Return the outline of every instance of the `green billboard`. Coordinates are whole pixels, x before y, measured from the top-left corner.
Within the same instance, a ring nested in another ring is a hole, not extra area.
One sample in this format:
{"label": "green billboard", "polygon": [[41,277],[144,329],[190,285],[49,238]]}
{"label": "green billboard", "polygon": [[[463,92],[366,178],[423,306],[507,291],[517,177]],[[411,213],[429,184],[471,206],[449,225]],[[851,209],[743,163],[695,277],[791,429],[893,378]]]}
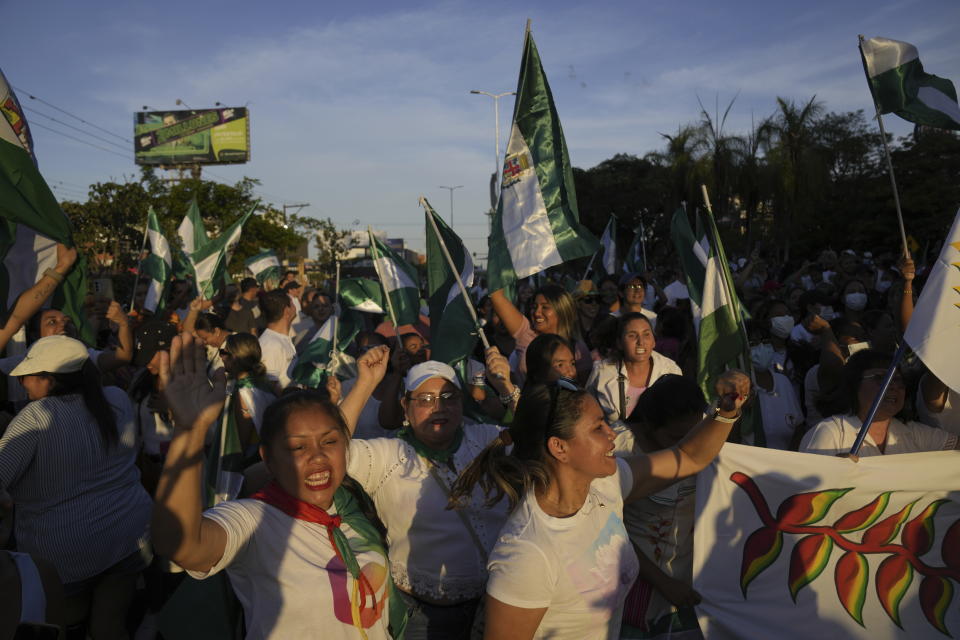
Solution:
{"label": "green billboard", "polygon": [[135,113],[134,150],[136,163],[140,165],[174,165],[246,163],[250,156],[248,110],[244,107],[196,110],[144,111]]}

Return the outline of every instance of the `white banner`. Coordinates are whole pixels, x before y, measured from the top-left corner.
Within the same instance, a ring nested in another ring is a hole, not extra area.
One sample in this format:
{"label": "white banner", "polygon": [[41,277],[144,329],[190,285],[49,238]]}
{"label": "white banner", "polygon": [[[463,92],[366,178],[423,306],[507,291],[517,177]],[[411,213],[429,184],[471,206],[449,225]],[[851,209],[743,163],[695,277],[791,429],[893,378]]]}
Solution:
{"label": "white banner", "polygon": [[726,444],[717,460],[698,476],[694,553],[694,587],[704,599],[697,609],[701,627],[707,638],[845,639],[944,638],[960,632],[960,607],[956,598],[960,575],[960,451],[865,457],[857,463],[839,458]]}

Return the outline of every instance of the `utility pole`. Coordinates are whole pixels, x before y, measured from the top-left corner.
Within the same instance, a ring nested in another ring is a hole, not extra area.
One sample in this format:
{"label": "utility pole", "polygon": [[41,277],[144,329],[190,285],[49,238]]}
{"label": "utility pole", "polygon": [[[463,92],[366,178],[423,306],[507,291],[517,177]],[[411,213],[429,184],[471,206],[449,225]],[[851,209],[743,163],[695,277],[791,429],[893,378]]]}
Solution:
{"label": "utility pole", "polygon": [[453,209],[453,191],[463,187],[463,185],[451,186],[444,186],[440,185],[439,188],[447,189],[450,193],[450,225],[452,229],[454,224]]}

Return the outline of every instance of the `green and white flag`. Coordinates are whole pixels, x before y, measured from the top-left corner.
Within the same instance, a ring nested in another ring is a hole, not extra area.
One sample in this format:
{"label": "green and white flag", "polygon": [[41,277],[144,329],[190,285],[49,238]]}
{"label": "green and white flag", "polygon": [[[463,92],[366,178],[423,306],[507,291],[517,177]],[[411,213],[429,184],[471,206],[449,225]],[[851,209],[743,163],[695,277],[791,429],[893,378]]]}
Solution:
{"label": "green and white flag", "polygon": [[616,241],[617,224],[615,216],[611,214],[611,216],[604,230],[600,240],[602,255],[601,264],[606,274],[610,275],[615,273],[617,260]]}
{"label": "green and white flag", "polygon": [[917,48],[909,43],[879,37],[862,40],[860,45],[866,74],[876,103],[881,113],[893,113],[908,121],[923,125],[947,129],[960,129],[960,109],[955,88],[951,81],[925,72],[919,58]]}
{"label": "green and white flag", "polygon": [[643,246],[644,239],[642,229],[636,231],[633,241],[627,251],[623,264],[623,273],[644,273],[647,271],[644,259]]}
{"label": "green and white flag", "polygon": [[141,273],[148,277],[148,287],[144,303],[144,309],[155,313],[162,312],[165,304],[166,290],[173,269],[171,248],[160,228],[159,222],[154,210],[151,206],[148,211],[147,238],[150,251],[141,264]]}
{"label": "green and white flag", "polygon": [[414,267],[377,238],[370,229],[369,233],[371,254],[384,293],[385,301],[394,321],[398,325],[414,324],[419,319],[419,277]]}
{"label": "green and white flag", "polygon": [[256,203],[251,209],[219,236],[211,239],[198,251],[190,255],[190,259],[196,278],[196,284],[201,296],[208,299],[212,298],[218,287],[222,284],[227,265],[235,247],[239,241],[243,226],[260,203]]}
{"label": "green and white flag", "polygon": [[[428,301],[431,321],[431,358],[451,365],[469,356],[473,351],[479,337],[475,311],[471,313],[473,302],[463,296],[463,291],[457,282],[457,276],[467,290],[474,284],[474,265],[470,254],[461,240],[433,209],[425,198],[421,198],[421,203],[425,210],[426,220],[426,252]],[[458,271],[454,274],[443,250],[444,245]]]}
{"label": "green and white flag", "polygon": [[516,281],[567,261],[594,254],[599,245],[595,237],[580,224],[572,170],[560,122],[532,35],[528,31],[525,39],[510,137],[504,161],[500,198],[493,220],[489,244],[488,274],[491,292],[513,285]]}
{"label": "green and white flag", "polygon": [[340,297],[345,308],[368,313],[385,314],[382,289],[376,281],[364,278],[347,278],[340,281]]}
{"label": "green and white flag", "polygon": [[[0,303],[6,316],[12,308],[18,296],[39,281],[47,269],[56,267],[56,243],[73,246],[72,227],[38,169],[33,149],[31,133],[18,99],[0,70],[0,181]],[[82,338],[91,344],[93,336],[83,305],[87,290],[86,264],[82,255],[52,297],[52,304],[72,319]],[[10,344],[11,353],[25,351],[25,342],[15,337]]]}
{"label": "green and white flag", "polygon": [[178,234],[181,239],[184,252],[189,256],[201,250],[207,243],[210,239],[207,233],[198,205],[196,198],[193,198],[183,219],[178,228]]}
{"label": "green and white flag", "polygon": [[258,282],[262,286],[266,280],[272,280],[279,281],[281,275],[281,264],[275,252],[271,250],[263,250],[262,252],[252,257],[245,261],[246,268]]}
{"label": "green and white flag", "polygon": [[[291,381],[309,388],[316,388],[323,382],[327,374],[332,373],[343,379],[354,377],[356,373],[353,359],[343,352],[363,326],[363,321],[355,311],[346,310],[330,316],[313,337],[310,342],[298,357],[291,374]],[[338,349],[335,358],[333,353],[334,331],[337,336]]]}

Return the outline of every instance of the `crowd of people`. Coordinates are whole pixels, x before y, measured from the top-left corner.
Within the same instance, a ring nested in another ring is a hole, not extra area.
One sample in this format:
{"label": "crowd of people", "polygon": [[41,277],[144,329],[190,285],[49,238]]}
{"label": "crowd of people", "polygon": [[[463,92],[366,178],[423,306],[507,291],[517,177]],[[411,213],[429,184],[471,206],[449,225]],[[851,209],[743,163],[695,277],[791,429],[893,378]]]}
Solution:
{"label": "crowd of people", "polygon": [[[516,292],[471,290],[489,348],[478,345],[463,374],[430,356],[430,317],[399,328],[372,313],[347,350],[352,366],[322,366],[316,387],[297,382],[307,347],[338,307],[331,292],[299,282],[295,271],[266,286],[248,277],[205,301],[188,280],[171,281],[163,314],[144,313],[141,289],[129,313],[114,301],[93,301],[87,306],[98,344],[81,343],[72,319],[48,305],[52,292],[76,263],[76,251],[59,245],[57,265],[18,298],[0,332],[0,347],[18,353],[0,361],[7,382],[0,462],[0,637],[128,638],[233,637],[261,638],[554,639],[699,637],[691,570],[696,477],[730,440],[821,455],[848,455],[912,314],[919,274],[911,258],[828,251],[790,269],[757,252],[731,263],[749,342],[750,366],[725,372],[705,390],[697,384],[697,342],[692,308],[682,271],[672,265],[564,285],[561,271],[517,284]],[[959,448],[960,398],[913,357],[900,364],[867,430],[860,457]],[[760,413],[760,425],[747,433],[740,419],[746,406]]]}

